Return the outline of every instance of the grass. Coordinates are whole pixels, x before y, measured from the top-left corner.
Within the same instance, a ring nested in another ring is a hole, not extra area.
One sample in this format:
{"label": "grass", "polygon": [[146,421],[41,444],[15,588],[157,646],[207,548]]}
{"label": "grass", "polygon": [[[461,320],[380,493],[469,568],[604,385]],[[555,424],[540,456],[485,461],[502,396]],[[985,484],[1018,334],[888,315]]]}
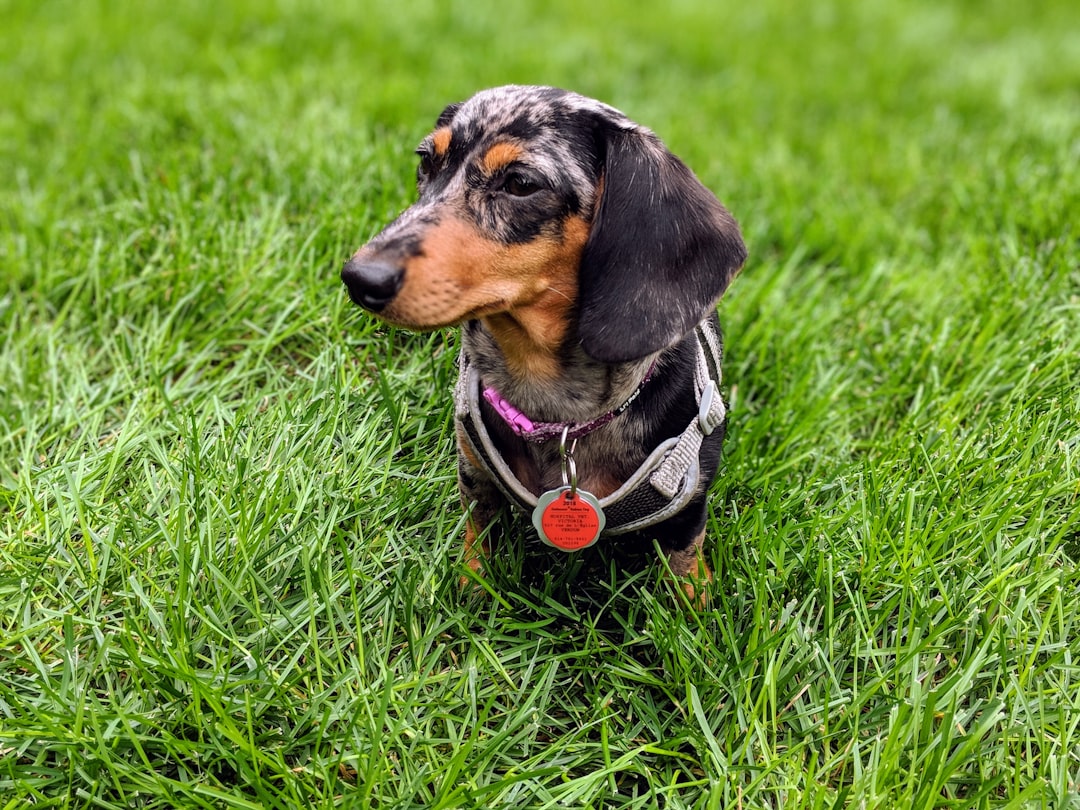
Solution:
{"label": "grass", "polygon": [[[434,3],[397,4],[8,2],[0,35],[0,657],[0,807],[417,807],[1080,808],[1080,41],[1072,2],[729,4]],[[446,103],[506,81],[557,83],[607,100],[658,131],[740,217],[752,258],[721,307],[728,345],[725,378],[732,407],[724,471],[713,489],[710,557],[717,575],[709,610],[689,614],[673,599],[653,558],[625,559],[614,545],[576,558],[542,550],[521,520],[507,525],[522,541],[499,551],[479,595],[459,591],[461,534],[449,423],[456,336],[389,332],[350,306],[336,277],[343,258],[411,199],[412,149]]]}

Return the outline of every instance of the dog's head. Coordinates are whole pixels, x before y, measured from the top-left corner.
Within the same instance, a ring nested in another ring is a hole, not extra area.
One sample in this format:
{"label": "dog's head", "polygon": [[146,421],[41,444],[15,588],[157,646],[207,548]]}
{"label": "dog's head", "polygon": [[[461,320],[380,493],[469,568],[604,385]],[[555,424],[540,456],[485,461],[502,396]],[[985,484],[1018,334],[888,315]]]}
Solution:
{"label": "dog's head", "polygon": [[649,131],[602,103],[555,88],[510,86],[483,91],[467,101],[447,107],[418,149],[418,201],[362,248],[343,266],[342,277],[354,301],[392,324],[427,330],[475,319],[516,318],[527,330],[557,341],[577,340],[590,357],[609,364],[643,358],[678,342],[712,308],[745,260],[745,249],[735,220],[696,176]]}

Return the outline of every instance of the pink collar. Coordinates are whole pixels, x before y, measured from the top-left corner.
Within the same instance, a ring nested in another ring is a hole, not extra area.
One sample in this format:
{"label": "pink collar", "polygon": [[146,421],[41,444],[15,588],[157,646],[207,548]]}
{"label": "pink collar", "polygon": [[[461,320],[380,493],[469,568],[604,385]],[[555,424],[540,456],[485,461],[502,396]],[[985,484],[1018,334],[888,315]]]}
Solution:
{"label": "pink collar", "polygon": [[565,422],[535,422],[509,402],[496,390],[485,385],[482,392],[484,397],[514,433],[529,442],[541,443],[561,437],[568,427],[567,439],[577,439],[602,427],[624,412],[634,402],[650,379],[655,369],[655,359],[638,387],[623,404],[601,416],[583,423]]}

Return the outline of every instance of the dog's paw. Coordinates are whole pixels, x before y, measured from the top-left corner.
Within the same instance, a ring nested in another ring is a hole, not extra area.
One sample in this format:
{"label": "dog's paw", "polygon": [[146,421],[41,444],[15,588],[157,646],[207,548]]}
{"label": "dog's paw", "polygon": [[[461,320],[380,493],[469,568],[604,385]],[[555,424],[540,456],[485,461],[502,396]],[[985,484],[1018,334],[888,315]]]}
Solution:
{"label": "dog's paw", "polygon": [[711,572],[708,567],[703,561],[701,565],[702,573],[698,576],[685,576],[678,578],[677,583],[681,589],[691,609],[699,611],[704,610],[708,607],[710,586],[713,580]]}
{"label": "dog's paw", "polygon": [[483,577],[483,559],[475,556],[466,560],[466,565],[471,570],[467,573],[461,574],[458,581],[459,589],[464,592],[469,593],[475,593],[485,590],[481,584]]}

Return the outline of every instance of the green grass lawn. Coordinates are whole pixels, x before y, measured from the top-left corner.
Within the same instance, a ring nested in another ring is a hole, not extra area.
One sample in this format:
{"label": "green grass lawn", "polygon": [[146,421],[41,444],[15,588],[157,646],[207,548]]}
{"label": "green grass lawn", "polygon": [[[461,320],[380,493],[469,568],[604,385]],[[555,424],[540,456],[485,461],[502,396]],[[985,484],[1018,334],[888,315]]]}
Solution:
{"label": "green grass lawn", "polygon": [[[189,807],[1080,808],[1080,13],[1073,2],[571,2],[165,3],[0,1],[0,807]],[[606,100],[657,131],[729,206],[743,225],[751,259],[720,307],[728,342],[725,382],[732,409],[724,467],[712,491],[709,558],[717,575],[708,610],[688,613],[673,597],[653,556],[626,557],[615,543],[576,557],[543,550],[524,521],[513,519],[480,593],[464,592],[450,403],[457,335],[390,332],[350,305],[337,276],[343,259],[412,198],[413,150],[445,104],[505,82],[552,83]]]}

